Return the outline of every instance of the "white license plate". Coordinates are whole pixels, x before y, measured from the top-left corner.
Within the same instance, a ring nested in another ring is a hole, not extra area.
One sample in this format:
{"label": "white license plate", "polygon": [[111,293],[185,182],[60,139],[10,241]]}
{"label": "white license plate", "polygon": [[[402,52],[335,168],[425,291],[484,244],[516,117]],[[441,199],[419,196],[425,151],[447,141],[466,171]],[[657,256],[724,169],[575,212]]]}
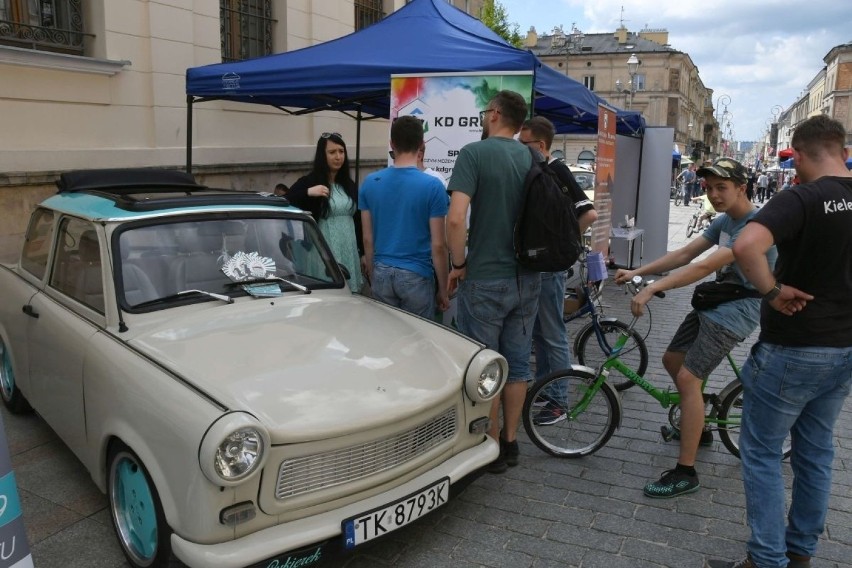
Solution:
{"label": "white license plate", "polygon": [[344,546],[350,549],[404,526],[429,513],[447,502],[449,490],[449,478],[445,478],[416,493],[374,510],[343,521]]}

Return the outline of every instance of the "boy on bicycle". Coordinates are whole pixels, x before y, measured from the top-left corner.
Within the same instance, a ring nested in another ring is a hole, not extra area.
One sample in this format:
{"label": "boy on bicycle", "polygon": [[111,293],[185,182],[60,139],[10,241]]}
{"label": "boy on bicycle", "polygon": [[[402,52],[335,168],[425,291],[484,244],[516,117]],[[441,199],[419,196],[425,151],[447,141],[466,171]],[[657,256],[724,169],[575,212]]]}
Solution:
{"label": "boy on bicycle", "polygon": [[697,227],[701,227],[706,223],[710,222],[717,212],[707,194],[705,189],[704,193],[701,196],[693,197],[691,201],[700,201],[704,211],[698,220]]}
{"label": "boy on bicycle", "polygon": [[[715,210],[720,213],[700,237],[687,245],[635,270],[618,270],[615,277],[616,283],[625,283],[637,275],[660,274],[684,267],[644,287],[632,300],[631,311],[637,317],[643,314],[644,306],[655,293],[696,283],[716,271],[716,281],[736,284],[748,289],[747,296],[725,301],[711,308],[691,311],[677,330],[663,357],[663,364],[673,380],[681,397],[680,443],[679,458],[675,468],[665,471],[659,480],[645,484],[644,495],[654,498],[668,498],[698,490],[700,484],[694,467],[698,445],[712,445],[712,433],[704,428],[704,403],[702,393],[702,383],[732,348],[750,335],[758,325],[760,316],[760,297],[735,263],[732,246],[743,227],[756,212],[756,208],[746,197],[747,170],[741,163],[729,158],[720,158],[711,165],[700,168],[697,173],[707,181],[707,195]],[[690,262],[715,245],[719,247],[712,254],[696,262]],[[770,266],[774,266],[776,253],[773,247],[766,254]]]}

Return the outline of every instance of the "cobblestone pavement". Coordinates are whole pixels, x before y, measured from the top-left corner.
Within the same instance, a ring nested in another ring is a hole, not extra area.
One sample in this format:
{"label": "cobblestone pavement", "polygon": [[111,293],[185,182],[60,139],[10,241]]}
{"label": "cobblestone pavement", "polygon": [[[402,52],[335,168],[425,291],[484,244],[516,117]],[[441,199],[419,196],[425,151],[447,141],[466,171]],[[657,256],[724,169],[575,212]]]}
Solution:
{"label": "cobblestone pavement", "polygon": [[[624,422],[605,448],[591,456],[571,461],[543,455],[521,432],[521,463],[503,475],[484,474],[445,508],[333,564],[348,568],[377,567],[434,568],[505,567],[648,568],[653,567],[700,568],[708,557],[739,558],[743,553],[747,531],[739,462],[716,440],[713,447],[700,449],[697,466],[702,487],[698,492],[670,500],[650,500],[641,495],[643,485],[676,463],[678,444],[663,442],[658,429],[667,421],[667,411],[636,387],[623,393]],[[87,472],[37,416],[12,416],[3,413],[33,556],[36,567],[126,567],[111,529],[105,498],[93,485]],[[852,564],[852,398],[846,404],[837,426],[833,489],[826,531],[812,565],[816,568],[838,568]],[[643,318],[638,327],[647,337],[650,361],[648,378],[659,387],[670,383],[660,363],[661,354],[689,307],[690,292],[679,289],[651,303],[651,317]],[[694,208],[671,208],[669,250],[685,243],[685,226]],[[605,290],[606,313],[629,322],[628,297],[611,283]],[[732,379],[732,373],[719,371],[711,380],[708,389],[720,389]],[[737,348],[734,358],[741,363],[746,357],[746,347]],[[784,465],[789,488],[790,465]],[[583,322],[569,327],[574,332]]]}

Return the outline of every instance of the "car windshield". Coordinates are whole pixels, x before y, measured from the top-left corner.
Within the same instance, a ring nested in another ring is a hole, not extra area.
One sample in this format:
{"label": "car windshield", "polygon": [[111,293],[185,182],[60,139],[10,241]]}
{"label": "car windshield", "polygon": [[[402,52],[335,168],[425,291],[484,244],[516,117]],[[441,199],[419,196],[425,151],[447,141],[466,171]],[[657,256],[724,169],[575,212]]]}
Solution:
{"label": "car windshield", "polygon": [[[246,295],[279,295],[283,292],[342,287],[344,283],[342,275],[314,224],[295,215],[233,219],[214,218],[179,222],[160,220],[155,224],[148,222],[122,228],[114,238],[114,258],[120,259],[116,273],[116,288],[119,292],[119,299],[125,308],[158,309],[172,304],[214,299],[208,294],[181,294],[190,290],[229,296]],[[269,282],[248,288],[234,283],[264,280]]]}

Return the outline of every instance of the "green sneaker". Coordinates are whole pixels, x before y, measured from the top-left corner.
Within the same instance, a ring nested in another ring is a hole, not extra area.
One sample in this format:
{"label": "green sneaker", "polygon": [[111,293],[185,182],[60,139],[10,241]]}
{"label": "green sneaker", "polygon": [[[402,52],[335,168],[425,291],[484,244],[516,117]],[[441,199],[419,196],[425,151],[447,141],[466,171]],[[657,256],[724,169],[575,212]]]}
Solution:
{"label": "green sneaker", "polygon": [[697,491],[700,487],[697,475],[693,476],[680,472],[675,469],[664,471],[659,481],[647,483],[643,491],[644,495],[653,498],[670,498]]}

